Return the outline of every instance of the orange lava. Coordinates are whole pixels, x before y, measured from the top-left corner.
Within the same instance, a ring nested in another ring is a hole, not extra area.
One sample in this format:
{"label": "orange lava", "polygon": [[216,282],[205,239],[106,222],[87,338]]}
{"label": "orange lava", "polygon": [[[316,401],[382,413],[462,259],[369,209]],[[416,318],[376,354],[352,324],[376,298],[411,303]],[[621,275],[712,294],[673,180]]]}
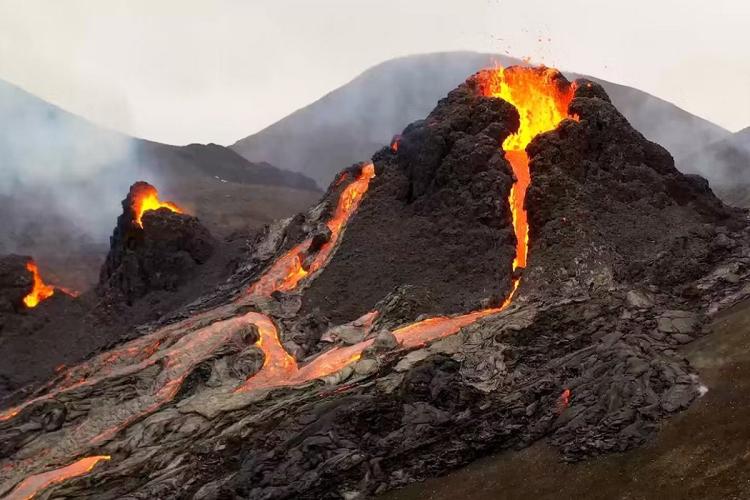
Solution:
{"label": "orange lava", "polygon": [[3,500],[25,500],[33,498],[35,495],[51,485],[59,483],[69,479],[87,474],[101,461],[105,461],[110,460],[110,456],[102,455],[83,458],[67,466],[57,469],[33,475],[28,477],[19,483]]}
{"label": "orange lava", "polygon": [[44,283],[39,273],[38,268],[35,262],[28,261],[25,268],[33,274],[33,281],[34,283],[32,291],[24,297],[23,302],[29,308],[34,308],[42,301],[54,295],[55,290],[53,286]]}
{"label": "orange lava", "polygon": [[516,180],[511,190],[509,200],[517,242],[516,256],[513,263],[513,269],[525,268],[528,254],[528,225],[525,204],[526,193],[531,181],[528,156],[525,150],[527,146],[538,134],[555,129],[560,122],[568,116],[568,108],[575,91],[574,85],[565,83],[565,80],[558,79],[559,73],[556,69],[541,67],[526,67],[516,66],[482,71],[477,76],[480,92],[486,96],[501,98],[514,106],[521,117],[518,132],[507,137],[503,143],[506,158],[512,167]]}
{"label": "orange lava", "polygon": [[182,209],[174,203],[168,201],[162,202],[159,198],[157,189],[150,185],[145,183],[139,189],[134,197],[133,206],[133,212],[135,217],[135,221],[138,226],[142,227],[142,220],[143,214],[147,211],[162,208],[166,208],[177,213],[183,213]]}
{"label": "orange lava", "polygon": [[[265,357],[263,366],[259,372],[249,378],[237,388],[235,392],[246,392],[254,390],[296,385],[330,375],[340,370],[359,359],[362,351],[373,343],[371,339],[350,346],[336,347],[322,354],[300,368],[294,359],[285,350],[281,344],[275,328],[269,318],[268,324],[257,324],[260,334],[260,340],[256,345],[262,349]],[[373,310],[351,324],[357,324],[368,332],[378,314]]]}
{"label": "orange lava", "polygon": [[309,275],[314,273],[325,265],[340,236],[342,228],[351,215],[358,207],[369,186],[369,182],[375,176],[374,165],[370,163],[363,167],[357,179],[346,186],[340,195],[335,212],[327,224],[331,232],[331,239],[322,246],[308,266],[304,267],[304,257],[311,243],[310,238],[297,245],[275,261],[272,265],[248,290],[251,295],[267,296],[276,290],[283,291],[289,291],[295,289],[300,281]]}
{"label": "orange lava", "polygon": [[[516,178],[509,199],[517,242],[516,254],[512,266],[513,270],[525,267],[528,253],[528,222],[524,204],[526,192],[531,181],[528,157],[524,149],[537,134],[554,129],[567,115],[567,109],[575,91],[571,84],[560,85],[554,80],[558,72],[552,69],[515,67],[482,72],[477,76],[483,95],[503,98],[516,107],[521,118],[519,130],[504,141],[503,146]],[[276,335],[271,342],[259,343],[266,357],[263,369],[238,388],[239,392],[298,384],[334,373],[360,358],[361,353],[374,342],[370,339],[354,345],[336,347],[322,354],[301,368],[297,368],[296,364],[283,349]],[[520,284],[520,278],[514,278],[510,292],[500,307],[485,309],[454,317],[434,317],[402,327],[393,332],[402,347],[411,348],[422,346],[434,340],[455,334],[461,329],[486,316],[500,312],[509,306]],[[271,270],[250,290],[254,293],[270,293],[274,290],[287,290],[296,287],[300,280],[327,262],[328,253],[316,256],[315,263],[306,270],[303,265],[304,253],[310,241],[306,241],[288,252],[272,266]],[[362,176],[342,193],[336,215],[328,225],[334,235],[328,246],[334,246],[342,224],[356,208],[363,193],[359,182],[365,190],[373,172],[363,172]],[[399,147],[396,138],[391,146],[394,151]]]}

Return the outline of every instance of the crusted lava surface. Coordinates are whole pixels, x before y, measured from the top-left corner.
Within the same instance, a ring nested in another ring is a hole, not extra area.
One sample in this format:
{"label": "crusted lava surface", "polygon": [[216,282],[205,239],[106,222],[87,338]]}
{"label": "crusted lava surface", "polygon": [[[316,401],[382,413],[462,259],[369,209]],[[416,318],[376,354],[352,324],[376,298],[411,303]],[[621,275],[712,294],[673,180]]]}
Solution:
{"label": "crusted lava surface", "polygon": [[515,242],[507,199],[513,181],[512,172],[500,147],[503,140],[518,128],[518,112],[505,101],[483,97],[466,85],[449,93],[426,119],[409,125],[400,136],[397,153],[386,147],[373,158],[377,174],[362,204],[347,226],[346,235],[333,258],[305,292],[302,312],[320,311],[335,323],[350,321],[373,309],[379,300],[406,284],[429,298],[414,309],[413,321],[419,314],[437,315],[466,312],[501,303],[511,286],[511,264],[514,256]]}
{"label": "crusted lava surface", "polygon": [[[750,277],[750,233],[745,212],[723,206],[700,178],[680,175],[667,151],[635,132],[596,84],[579,80],[565,119],[554,130],[538,135],[527,147],[532,178],[526,201],[530,232],[528,266],[511,277],[515,245],[508,199],[513,177],[501,149],[502,138],[518,129],[519,114],[504,100],[479,96],[475,76],[441,101],[427,119],[406,127],[397,146],[373,157],[375,177],[363,180],[366,166],[351,167],[332,184],[321,203],[305,214],[272,225],[252,240],[250,253],[229,280],[198,302],[139,330],[139,337],[61,375],[32,401],[0,412],[0,495],[12,490],[24,479],[57,469],[83,457],[109,457],[86,474],[53,484],[44,493],[61,499],[95,493],[100,498],[351,498],[369,496],[456,468],[486,453],[523,447],[545,438],[570,462],[641,445],[672,415],[688,407],[702,392],[700,376],[677,349],[702,335],[708,317],[750,295],[741,283]],[[341,197],[357,182],[362,201],[338,234],[325,225]],[[473,312],[459,327],[423,341],[411,328],[445,324],[445,317],[420,321],[424,316]],[[262,294],[253,286],[272,274],[285,286]],[[508,307],[498,308],[518,277],[521,284]],[[316,258],[330,249],[327,263],[315,270]],[[280,271],[273,266],[285,260],[296,265]],[[381,315],[357,317],[376,309]]]}

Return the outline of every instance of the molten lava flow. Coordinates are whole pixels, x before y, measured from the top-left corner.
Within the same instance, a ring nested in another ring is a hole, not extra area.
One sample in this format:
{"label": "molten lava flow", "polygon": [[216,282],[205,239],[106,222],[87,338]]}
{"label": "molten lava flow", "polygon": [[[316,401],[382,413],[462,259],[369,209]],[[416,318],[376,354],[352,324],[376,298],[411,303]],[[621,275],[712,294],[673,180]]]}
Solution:
{"label": "molten lava flow", "polygon": [[326,263],[340,236],[342,228],[351,215],[355,212],[368,188],[370,180],[375,176],[374,165],[370,163],[363,167],[357,179],[347,185],[340,194],[336,209],[327,226],[331,233],[330,239],[322,246],[308,266],[304,267],[304,257],[311,243],[311,239],[307,239],[287,252],[276,261],[272,265],[248,290],[251,295],[267,296],[276,291],[289,291],[295,289],[301,280],[320,269]]}
{"label": "molten lava flow", "polygon": [[57,469],[30,476],[19,483],[3,500],[25,500],[33,498],[37,493],[54,484],[89,473],[99,461],[105,461],[110,460],[110,456],[102,455],[83,458],[67,466]]}
{"label": "molten lava flow", "polygon": [[142,220],[143,214],[147,211],[162,208],[166,208],[177,213],[183,213],[183,209],[171,202],[163,202],[159,199],[157,190],[152,185],[144,184],[134,196],[132,207],[135,219],[134,220],[138,226],[142,227]]}
{"label": "molten lava flow", "polygon": [[32,291],[24,297],[23,301],[26,306],[30,308],[34,308],[42,301],[50,297],[54,294],[55,290],[52,286],[45,284],[41,278],[36,263],[32,261],[28,261],[25,268],[33,274],[33,282],[34,282]]}
{"label": "molten lava flow", "polygon": [[531,180],[528,155],[525,150],[527,146],[538,134],[552,130],[564,119],[568,116],[568,107],[575,91],[574,86],[559,78],[559,73],[556,69],[542,67],[536,68],[516,66],[480,72],[477,76],[480,91],[484,96],[501,98],[514,106],[519,113],[520,124],[517,132],[507,137],[503,143],[506,158],[512,167],[516,180],[511,190],[509,200],[517,242],[516,256],[513,263],[513,270],[526,267],[529,235],[526,209],[524,205],[527,190]]}

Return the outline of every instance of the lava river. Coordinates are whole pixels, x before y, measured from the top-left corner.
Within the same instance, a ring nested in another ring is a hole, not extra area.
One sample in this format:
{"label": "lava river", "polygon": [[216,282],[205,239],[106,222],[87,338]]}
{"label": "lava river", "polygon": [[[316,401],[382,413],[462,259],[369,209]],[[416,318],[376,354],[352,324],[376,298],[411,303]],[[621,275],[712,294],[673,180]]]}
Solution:
{"label": "lava river", "polygon": [[[0,465],[0,495],[10,491],[11,496],[21,492],[27,499],[47,486],[89,471],[103,456],[90,456],[60,468],[71,458],[91,453],[132,423],[158,410],[176,396],[186,377],[200,364],[228,344],[260,347],[264,355],[262,369],[235,388],[218,388],[225,398],[243,400],[259,390],[299,384],[335,373],[358,359],[371,340],[326,351],[301,367],[283,348],[276,325],[267,315],[252,311],[236,317],[237,304],[246,304],[275,292],[294,290],[325,266],[345,228],[347,220],[357,209],[375,175],[374,166],[369,163],[341,192],[335,211],[327,224],[332,237],[312,255],[307,256],[313,240],[305,240],[278,258],[238,301],[191,317],[119,346],[61,374],[46,392],[0,414],[0,423],[14,418],[37,403],[73,393],[106,399],[104,387],[117,387],[119,381],[142,374],[149,388],[118,401],[113,412],[110,405],[92,403],[85,418],[56,432],[60,435],[52,449],[34,441],[23,447],[24,460]],[[537,134],[553,129],[564,119],[574,90],[572,85],[561,87],[555,80],[556,70],[515,67],[482,71],[477,76],[482,95],[505,99],[517,108],[521,117],[519,130],[504,141],[503,146],[516,178],[509,197],[517,243],[513,270],[524,268],[527,260],[529,236],[524,199],[531,177],[525,148]],[[416,347],[452,334],[483,317],[499,312],[509,305],[520,281],[517,276],[505,301],[496,307],[452,317],[434,317],[402,327],[392,332],[405,348]],[[369,329],[377,314],[374,310],[353,324]],[[252,331],[252,327],[258,330],[257,342],[247,342],[243,332]]]}

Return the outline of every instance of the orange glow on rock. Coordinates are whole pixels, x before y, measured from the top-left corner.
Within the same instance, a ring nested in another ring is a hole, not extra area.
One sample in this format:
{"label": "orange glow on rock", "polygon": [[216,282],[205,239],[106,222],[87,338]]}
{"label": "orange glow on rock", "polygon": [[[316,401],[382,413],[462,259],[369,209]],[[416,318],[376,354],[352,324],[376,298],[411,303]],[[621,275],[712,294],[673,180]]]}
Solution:
{"label": "orange glow on rock", "polygon": [[184,213],[181,208],[172,202],[166,201],[162,202],[159,198],[157,189],[150,185],[143,183],[143,186],[140,187],[134,197],[132,206],[135,223],[142,228],[142,219],[143,215],[146,211],[155,210],[162,208],[166,208],[177,213]]}
{"label": "orange glow on rock", "polygon": [[34,308],[42,301],[54,295],[55,290],[53,286],[45,284],[40,275],[36,263],[30,260],[26,265],[26,269],[33,274],[33,282],[34,282],[32,291],[24,297],[23,302],[29,308]]}
{"label": "orange glow on rock", "polygon": [[105,455],[100,455],[83,458],[67,466],[49,471],[33,475],[28,477],[19,483],[3,500],[27,500],[32,498],[37,494],[52,485],[65,481],[69,479],[87,474],[101,461],[108,461],[112,457]]}
{"label": "orange glow on rock", "polygon": [[325,265],[341,234],[342,229],[346,222],[358,207],[364,195],[368,189],[370,180],[375,176],[374,165],[370,163],[363,167],[357,179],[346,186],[340,194],[336,209],[327,226],[331,233],[330,240],[323,245],[309,264],[308,268],[304,268],[304,256],[311,243],[309,238],[288,251],[276,261],[270,267],[248,290],[251,295],[267,296],[276,291],[289,291],[295,289],[301,280],[314,273]]}

